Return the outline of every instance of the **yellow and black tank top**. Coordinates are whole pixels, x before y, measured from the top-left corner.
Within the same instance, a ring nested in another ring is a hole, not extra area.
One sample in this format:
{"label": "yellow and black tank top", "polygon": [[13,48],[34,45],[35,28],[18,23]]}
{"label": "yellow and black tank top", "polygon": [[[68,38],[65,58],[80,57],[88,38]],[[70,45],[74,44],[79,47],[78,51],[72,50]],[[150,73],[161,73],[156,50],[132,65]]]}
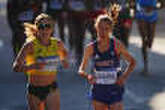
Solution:
{"label": "yellow and black tank top", "polygon": [[30,65],[39,62],[37,63],[42,62],[46,62],[46,65],[42,68],[44,69],[39,70],[35,69],[27,71],[28,76],[29,75],[34,74],[43,74],[41,75],[55,74],[57,73],[57,69],[59,62],[58,47],[57,42],[58,44],[58,40],[52,37],[50,39],[50,44],[49,46],[45,46],[40,43],[40,41],[34,38],[32,41],[33,43],[33,47],[34,51],[33,54],[29,55],[26,56],[26,65]]}

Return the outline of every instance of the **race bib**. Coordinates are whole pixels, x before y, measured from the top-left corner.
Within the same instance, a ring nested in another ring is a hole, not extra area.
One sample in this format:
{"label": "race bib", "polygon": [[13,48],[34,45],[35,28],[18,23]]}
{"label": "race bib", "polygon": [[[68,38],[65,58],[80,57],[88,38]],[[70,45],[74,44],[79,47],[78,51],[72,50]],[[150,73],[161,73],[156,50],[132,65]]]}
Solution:
{"label": "race bib", "polygon": [[59,65],[59,63],[60,61],[58,56],[50,56],[48,57],[43,57],[37,58],[37,62],[45,62],[46,64],[42,70],[40,71],[46,71],[51,72],[56,71]]}
{"label": "race bib", "polygon": [[32,21],[34,17],[34,13],[33,10],[29,10],[25,11],[20,14],[19,13],[18,20],[21,21]]}
{"label": "race bib", "polygon": [[117,78],[117,71],[116,70],[112,70],[110,71],[95,71],[96,83],[99,84],[114,84],[116,82]]}

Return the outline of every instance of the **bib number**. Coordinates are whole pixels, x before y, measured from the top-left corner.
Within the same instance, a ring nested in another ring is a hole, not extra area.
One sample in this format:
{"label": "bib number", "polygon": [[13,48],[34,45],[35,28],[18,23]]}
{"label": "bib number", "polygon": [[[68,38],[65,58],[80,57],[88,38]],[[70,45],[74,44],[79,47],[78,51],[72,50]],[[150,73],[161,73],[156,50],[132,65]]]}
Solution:
{"label": "bib number", "polygon": [[46,64],[42,70],[40,71],[47,71],[51,72],[56,71],[59,65],[59,58],[56,56],[52,57],[39,58],[38,57],[37,62],[45,62]]}
{"label": "bib number", "polygon": [[95,72],[96,82],[98,84],[114,84],[116,82],[117,78],[117,72],[115,71],[97,71]]}

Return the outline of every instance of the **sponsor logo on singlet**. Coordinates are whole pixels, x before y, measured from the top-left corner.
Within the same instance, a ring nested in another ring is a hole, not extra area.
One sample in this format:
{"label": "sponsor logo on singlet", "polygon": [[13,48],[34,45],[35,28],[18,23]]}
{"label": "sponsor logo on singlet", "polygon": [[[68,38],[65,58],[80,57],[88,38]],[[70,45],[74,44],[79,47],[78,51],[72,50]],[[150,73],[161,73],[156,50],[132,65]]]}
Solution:
{"label": "sponsor logo on singlet", "polygon": [[116,69],[107,69],[109,70],[104,71],[106,70],[98,70],[100,71],[96,70],[94,71],[95,75],[97,85],[98,84],[114,84],[116,82],[117,78],[117,73],[118,73]]}
{"label": "sponsor logo on singlet", "polygon": [[59,58],[58,56],[49,56],[47,57],[39,57],[37,58],[37,62],[42,62],[46,63],[46,64],[42,70],[40,71],[53,71],[57,70],[57,69],[59,65],[59,61],[60,63]]}

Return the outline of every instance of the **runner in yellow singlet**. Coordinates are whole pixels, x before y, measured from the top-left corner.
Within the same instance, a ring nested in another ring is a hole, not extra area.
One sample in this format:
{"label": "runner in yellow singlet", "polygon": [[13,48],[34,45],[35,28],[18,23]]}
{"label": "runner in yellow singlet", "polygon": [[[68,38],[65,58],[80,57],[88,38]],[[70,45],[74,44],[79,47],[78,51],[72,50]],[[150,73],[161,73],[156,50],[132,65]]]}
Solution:
{"label": "runner in yellow singlet", "polygon": [[68,67],[68,64],[66,60],[67,54],[67,52],[65,48],[64,49],[64,44],[59,40],[53,37],[51,37],[54,29],[54,22],[51,17],[46,14],[43,13],[36,17],[35,22],[34,24],[25,23],[25,32],[28,37],[27,41],[26,42],[20,51],[13,65],[13,69],[18,72],[25,72],[28,77],[28,85],[27,89],[28,93],[27,96],[29,109],[32,110],[44,110],[45,108],[48,110],[60,110],[60,99],[58,85],[56,79],[58,78],[56,77],[57,71],[57,67],[60,62],[62,63],[64,67]]}

